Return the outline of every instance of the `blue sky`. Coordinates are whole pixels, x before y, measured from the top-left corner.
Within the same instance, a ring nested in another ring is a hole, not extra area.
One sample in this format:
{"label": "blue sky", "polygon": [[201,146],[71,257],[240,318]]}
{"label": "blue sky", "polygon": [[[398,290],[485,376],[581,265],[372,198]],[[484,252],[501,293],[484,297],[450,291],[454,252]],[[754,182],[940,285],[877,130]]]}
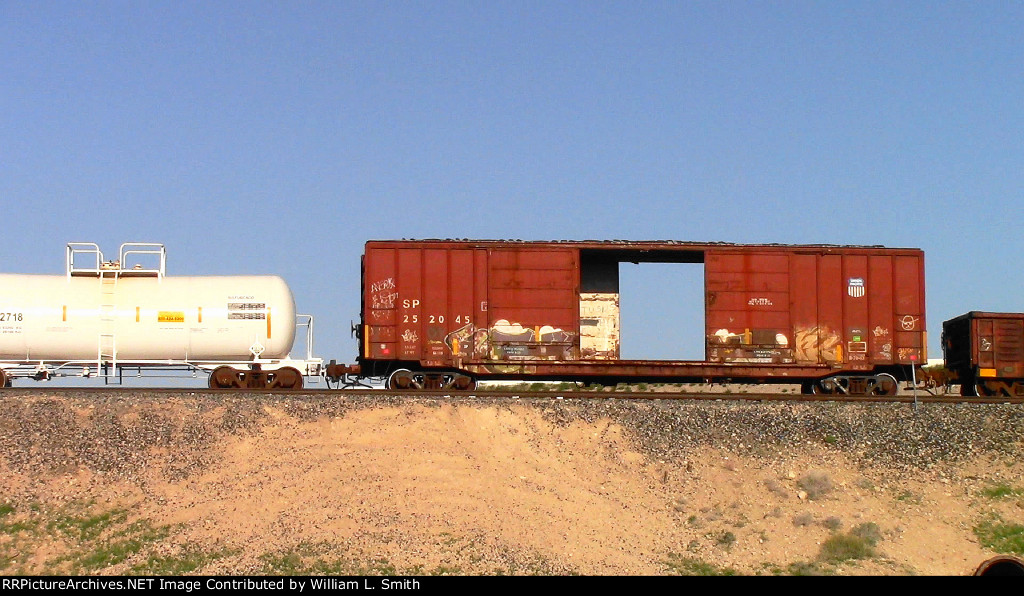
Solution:
{"label": "blue sky", "polygon": [[[63,273],[63,245],[69,241],[97,241],[109,256],[126,240],[167,244],[170,274],[280,274],[290,283],[300,311],[317,316],[317,353],[351,363],[357,350],[347,328],[358,315],[359,259],[365,240],[396,238],[670,239],[703,241],[862,244],[919,247],[926,251],[931,356],[938,356],[941,321],[970,310],[1024,311],[1021,200],[1024,188],[1024,4],[1013,2],[243,2],[0,2],[0,271],[16,273]],[[701,291],[691,272],[644,266],[624,274],[624,356],[700,358]],[[666,312],[645,305],[653,294]]]}

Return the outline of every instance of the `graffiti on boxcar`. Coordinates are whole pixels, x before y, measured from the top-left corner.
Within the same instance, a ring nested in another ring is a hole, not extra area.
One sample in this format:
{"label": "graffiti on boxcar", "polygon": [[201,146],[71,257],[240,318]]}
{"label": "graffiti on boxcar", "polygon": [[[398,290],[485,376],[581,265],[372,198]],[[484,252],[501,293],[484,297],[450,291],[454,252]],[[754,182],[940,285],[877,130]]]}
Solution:
{"label": "graffiti on boxcar", "polygon": [[707,357],[709,361],[716,362],[745,363],[788,363],[793,361],[793,351],[790,347],[788,337],[779,330],[762,329],[737,331],[722,328],[707,336]]}
{"label": "graffiti on boxcar", "polygon": [[795,346],[796,350],[795,357],[798,362],[824,362],[833,363],[839,360],[841,339],[838,333],[832,330],[827,326],[816,326],[808,328],[797,329]]}
{"label": "graffiti on boxcar", "polygon": [[372,308],[377,309],[390,309],[395,307],[395,302],[399,294],[395,291],[396,287],[395,281],[393,277],[388,278],[375,282],[370,285],[370,295]]}
{"label": "graffiti on boxcar", "polygon": [[892,345],[890,337],[890,330],[877,325],[872,331],[873,339],[873,350],[876,355],[875,357],[880,360],[888,361],[892,361]]}
{"label": "graffiti on boxcar", "polygon": [[573,334],[549,325],[534,327],[525,327],[519,323],[511,323],[504,319],[499,319],[491,328],[491,337],[492,341],[519,342],[562,343],[571,341]]}
{"label": "graffiti on boxcar", "polygon": [[741,345],[756,345],[760,347],[776,347],[785,348],[789,346],[788,336],[777,330],[760,329],[754,330],[746,329],[741,332],[734,332],[723,328],[708,336],[708,344]]}
{"label": "graffiti on boxcar", "polygon": [[393,290],[397,288],[393,276],[385,279],[371,284],[370,289],[371,293],[379,293],[388,290]]}
{"label": "graffiti on boxcar", "polygon": [[[461,355],[486,354],[486,330],[479,330],[485,333],[475,333],[475,327],[471,324],[467,324],[447,334],[444,338],[444,343],[452,354],[457,356]],[[482,346],[479,341],[474,341],[474,337],[481,337],[484,339]],[[474,345],[483,347],[480,349],[474,349]]]}
{"label": "graffiti on boxcar", "polygon": [[489,344],[489,357],[494,360],[509,359],[526,359],[569,360],[574,359],[574,334],[549,325],[539,326],[533,328],[525,327],[520,323],[512,323],[504,319],[500,319],[488,330]]}
{"label": "graffiti on boxcar", "polygon": [[739,344],[743,343],[744,333],[733,333],[728,330],[723,328],[718,330],[708,338],[713,342],[717,340],[717,343],[724,344]]}
{"label": "graffiti on boxcar", "polygon": [[493,341],[529,342],[534,340],[534,330],[531,328],[526,328],[518,323],[513,324],[504,319],[499,319],[491,328],[491,336]]}
{"label": "graffiti on boxcar", "polygon": [[902,347],[897,350],[898,359],[902,361],[912,361],[917,360],[920,351],[918,348],[906,347]]}

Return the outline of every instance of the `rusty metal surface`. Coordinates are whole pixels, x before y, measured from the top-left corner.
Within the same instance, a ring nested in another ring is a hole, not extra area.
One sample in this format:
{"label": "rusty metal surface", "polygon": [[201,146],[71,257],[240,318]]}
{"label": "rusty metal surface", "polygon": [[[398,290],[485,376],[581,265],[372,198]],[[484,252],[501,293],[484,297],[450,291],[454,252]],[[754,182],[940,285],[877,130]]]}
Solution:
{"label": "rusty metal surface", "polygon": [[906,251],[910,254],[919,253],[918,248],[896,248],[877,245],[854,245],[812,244],[800,245],[771,243],[763,244],[666,240],[561,240],[539,241],[512,239],[410,239],[408,240],[372,240],[367,242],[367,246],[387,248],[414,246],[428,246],[434,248],[518,248],[522,247],[539,248],[563,248],[594,249],[604,251],[683,251],[725,249],[757,249],[787,251],[798,250],[810,250],[827,253],[834,251],[845,253],[860,251],[867,253],[878,252]]}
{"label": "rusty metal surface", "polygon": [[800,250],[768,252],[757,250],[707,252],[706,266],[707,354],[709,362],[824,365],[852,370],[870,370],[877,366],[906,365],[925,362],[923,255],[894,254],[879,250],[872,254],[857,252],[810,253]]}
{"label": "rusty metal surface", "polygon": [[1024,379],[1024,313],[1001,313],[972,311],[944,322],[942,339],[947,368],[956,373],[960,379],[984,378],[997,379]]}
{"label": "rusty metal surface", "polygon": [[817,378],[832,370],[818,366],[805,366],[789,364],[768,365],[758,364],[719,364],[696,361],[665,361],[655,360],[633,361],[627,360],[605,361],[578,361],[547,362],[537,361],[467,363],[466,369],[482,378],[515,379],[526,377],[570,379],[607,378],[628,378],[632,380],[695,382],[729,379],[778,379],[782,382],[799,382],[804,379]]}
{"label": "rusty metal surface", "polygon": [[[388,361],[410,363],[423,368],[461,369],[482,376],[530,374],[578,377],[590,376],[818,378],[836,371],[864,371],[925,362],[923,253],[917,249],[893,249],[869,246],[797,245],[748,245],[725,243],[605,241],[544,242],[540,241],[368,241],[364,261],[361,363],[365,370],[381,370]],[[706,302],[706,362],[632,362],[620,360],[618,264],[626,262],[704,263]]]}

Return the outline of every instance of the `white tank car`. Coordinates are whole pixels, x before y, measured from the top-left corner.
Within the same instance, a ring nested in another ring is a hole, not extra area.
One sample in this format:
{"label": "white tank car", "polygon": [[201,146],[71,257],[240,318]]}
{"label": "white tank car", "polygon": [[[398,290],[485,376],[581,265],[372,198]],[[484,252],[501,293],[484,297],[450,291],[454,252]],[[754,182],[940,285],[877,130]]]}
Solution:
{"label": "white tank car", "polygon": [[292,295],[284,280],[275,276],[185,277],[127,276],[98,277],[25,275],[0,274],[0,360],[49,361],[95,361],[105,354],[118,362],[167,360],[184,361],[250,361],[255,351],[262,359],[287,358],[295,338],[295,307]]}
{"label": "white tank car", "polygon": [[[296,315],[293,295],[284,280],[277,276],[226,276],[166,277],[163,245],[133,243],[122,245],[119,261],[105,262],[95,244],[71,243],[67,249],[67,270],[64,276],[0,274],[0,371],[8,380],[20,376],[47,377],[72,365],[93,366],[87,374],[112,374],[119,366],[182,365],[209,371],[221,366],[211,378],[211,387],[255,387],[254,382],[277,387],[301,387],[301,375],[317,370],[312,361],[288,361],[296,333]],[[127,259],[155,259],[153,266],[128,266]],[[283,366],[293,366],[274,383],[275,373],[265,373],[261,370],[281,370]],[[26,367],[35,365],[35,373],[25,373]],[[312,336],[310,317],[308,341]]]}

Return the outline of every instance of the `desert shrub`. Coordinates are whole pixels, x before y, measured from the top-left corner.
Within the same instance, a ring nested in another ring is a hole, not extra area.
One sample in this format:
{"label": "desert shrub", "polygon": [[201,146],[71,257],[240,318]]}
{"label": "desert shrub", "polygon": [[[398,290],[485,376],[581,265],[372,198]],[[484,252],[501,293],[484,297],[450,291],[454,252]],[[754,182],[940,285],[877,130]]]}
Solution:
{"label": "desert shrub", "polygon": [[789,565],[786,570],[790,575],[797,576],[818,576],[829,575],[828,571],[821,568],[821,566],[815,563],[801,561]]}
{"label": "desert shrub", "polygon": [[981,491],[982,496],[994,499],[999,499],[1009,497],[1015,497],[1024,495],[1024,490],[1018,489],[1006,484],[998,484],[989,487]]}
{"label": "desert shrub", "polygon": [[696,558],[685,556],[670,552],[668,560],[664,562],[669,572],[679,575],[692,576],[733,576],[737,574],[736,570],[726,567],[719,567]]}
{"label": "desert shrub", "polygon": [[993,518],[983,521],[972,530],[983,546],[999,553],[1010,553],[1024,556],[1024,526],[1017,524],[1008,524],[997,518]]}
{"label": "desert shrub", "polygon": [[881,539],[881,531],[878,525],[872,522],[866,522],[858,525],[850,531],[851,535],[864,539],[872,546],[876,545]]}
{"label": "desert shrub", "polygon": [[777,481],[773,479],[769,479],[764,482],[766,487],[770,492],[782,497],[787,498],[791,497],[791,492],[788,490]]}
{"label": "desert shrub", "polygon": [[812,513],[808,512],[803,513],[799,514],[793,518],[793,522],[794,526],[801,527],[809,526],[814,523],[814,517]]}
{"label": "desert shrub", "polygon": [[720,546],[729,549],[736,542],[737,538],[735,534],[729,531],[725,531],[716,537],[716,543]]}
{"label": "desert shrub", "polygon": [[798,485],[802,490],[806,492],[809,499],[817,499],[822,497],[831,492],[834,486],[828,475],[823,472],[812,472],[802,477],[798,481]]}
{"label": "desert shrub", "polygon": [[823,542],[817,560],[830,563],[838,563],[849,560],[862,559],[873,557],[875,553],[873,544],[868,540],[852,533],[845,534],[834,534]]}
{"label": "desert shrub", "polygon": [[831,531],[835,531],[839,530],[842,526],[842,522],[839,518],[834,516],[827,517],[822,523],[823,526]]}

